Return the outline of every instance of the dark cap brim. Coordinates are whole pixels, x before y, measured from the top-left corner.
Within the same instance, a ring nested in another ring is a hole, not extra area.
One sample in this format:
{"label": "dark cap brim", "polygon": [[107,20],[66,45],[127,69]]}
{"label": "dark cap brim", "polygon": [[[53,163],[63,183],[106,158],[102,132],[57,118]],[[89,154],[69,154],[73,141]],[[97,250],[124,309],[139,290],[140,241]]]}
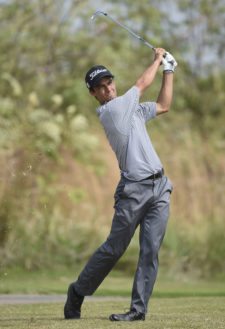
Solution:
{"label": "dark cap brim", "polygon": [[115,77],[111,74],[107,72],[103,72],[100,74],[94,79],[93,80],[91,84],[91,87],[95,87],[98,86],[102,78],[109,77],[109,78],[113,78]]}

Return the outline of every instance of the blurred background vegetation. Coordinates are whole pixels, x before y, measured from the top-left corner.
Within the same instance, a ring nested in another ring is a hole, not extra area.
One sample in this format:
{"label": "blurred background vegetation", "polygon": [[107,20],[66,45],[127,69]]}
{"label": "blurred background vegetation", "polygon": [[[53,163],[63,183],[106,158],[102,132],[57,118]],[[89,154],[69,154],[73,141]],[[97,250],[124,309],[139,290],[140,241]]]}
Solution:
{"label": "blurred background vegetation", "polygon": [[[224,168],[225,134],[225,29],[224,25],[225,9],[224,0],[182,0],[164,1],[158,0],[134,2],[130,0],[119,1],[63,0],[1,0],[0,5],[0,178],[0,270],[16,266],[29,270],[48,268],[54,269],[58,266],[80,267],[99,244],[104,241],[110,228],[113,211],[113,195],[119,176],[117,165],[95,113],[97,103],[89,95],[83,80],[84,75],[92,64],[102,64],[108,66],[115,75],[119,93],[125,92],[136,80],[153,58],[153,52],[102,17],[91,23],[90,17],[97,10],[107,11],[114,17],[133,29],[156,46],[164,47],[176,57],[179,64],[175,76],[175,89],[173,105],[170,113],[149,124],[154,144],[174,185],[170,220],[166,237],[161,252],[161,271],[173,276],[182,274],[207,278],[217,277],[224,278],[225,262]],[[121,270],[132,274],[136,264],[138,252],[138,233],[127,252],[116,267]],[[161,78],[159,73],[156,83],[145,95],[145,100],[156,100]]]}

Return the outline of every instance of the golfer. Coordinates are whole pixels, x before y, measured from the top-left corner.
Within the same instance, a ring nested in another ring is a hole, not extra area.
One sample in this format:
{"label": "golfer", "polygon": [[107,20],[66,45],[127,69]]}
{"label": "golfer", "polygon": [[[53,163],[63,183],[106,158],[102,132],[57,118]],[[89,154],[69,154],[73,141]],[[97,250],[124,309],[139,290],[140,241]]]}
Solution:
{"label": "golfer", "polygon": [[[64,307],[64,313],[65,319],[79,319],[81,315],[81,306],[85,296],[93,294],[127,248],[138,226],[140,227],[140,252],[132,289],[131,302],[129,311],[123,314],[113,314],[108,318],[112,321],[126,321],[145,320],[149,300],[152,293],[158,270],[158,254],[166,229],[169,213],[170,195],[172,191],[172,184],[164,174],[163,166],[153,146],[146,129],[146,123],[158,115],[168,112],[172,101],[173,85],[173,74],[177,64],[172,55],[161,48],[155,49],[154,60],[137,81],[126,93],[118,97],[113,74],[103,66],[99,65],[91,68],[86,74],[85,81],[91,95],[97,99],[101,106],[96,111],[103,126],[108,140],[117,158],[121,174],[121,178],[115,192],[115,211],[110,232],[106,240],[94,253],[75,282],[71,283],[68,289],[67,300]],[[161,88],[156,102],[139,102],[140,97],[153,82],[162,63],[163,68]]]}

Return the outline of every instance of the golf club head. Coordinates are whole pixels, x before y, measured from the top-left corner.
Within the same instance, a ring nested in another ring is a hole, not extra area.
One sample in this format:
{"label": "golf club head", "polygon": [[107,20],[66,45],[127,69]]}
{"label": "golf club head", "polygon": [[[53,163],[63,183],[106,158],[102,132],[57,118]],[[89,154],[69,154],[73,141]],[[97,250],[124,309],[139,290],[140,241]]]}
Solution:
{"label": "golf club head", "polygon": [[93,33],[98,34],[100,34],[103,30],[104,32],[105,26],[106,28],[106,23],[102,24],[101,25],[101,26],[97,28],[96,23],[98,21],[94,19],[98,17],[99,16],[107,16],[107,13],[104,12],[99,10],[100,11],[96,11],[91,17],[90,22],[90,28]]}
{"label": "golf club head", "polygon": [[97,16],[102,15],[107,16],[107,13],[102,11],[97,11],[91,16],[91,20],[94,20]]}

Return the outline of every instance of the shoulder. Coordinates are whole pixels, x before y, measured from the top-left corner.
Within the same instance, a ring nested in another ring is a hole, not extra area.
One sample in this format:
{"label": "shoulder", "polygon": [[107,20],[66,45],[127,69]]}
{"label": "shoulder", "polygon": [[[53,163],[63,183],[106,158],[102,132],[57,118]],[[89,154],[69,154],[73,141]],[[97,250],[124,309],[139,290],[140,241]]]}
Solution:
{"label": "shoulder", "polygon": [[121,107],[125,109],[126,105],[128,105],[132,103],[139,104],[139,89],[135,86],[133,86],[122,95],[117,97],[108,103],[109,107],[113,109],[115,108],[115,109],[119,107],[121,108]]}

